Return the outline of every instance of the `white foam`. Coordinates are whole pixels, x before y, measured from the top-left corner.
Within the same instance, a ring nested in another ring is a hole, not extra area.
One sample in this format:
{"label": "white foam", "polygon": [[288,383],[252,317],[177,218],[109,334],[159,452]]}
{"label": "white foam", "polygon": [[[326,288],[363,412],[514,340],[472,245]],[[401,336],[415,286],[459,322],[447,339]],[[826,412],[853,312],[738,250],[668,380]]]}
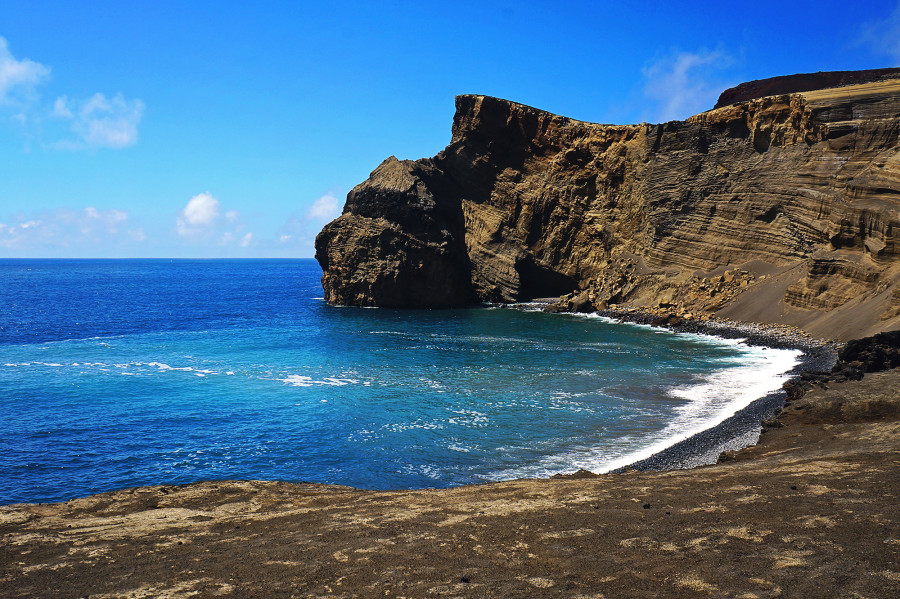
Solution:
{"label": "white foam", "polygon": [[606,472],[649,457],[670,446],[721,423],[756,400],[780,388],[788,377],[786,373],[799,363],[800,350],[753,347],[748,355],[737,359],[742,364],[708,375],[695,384],[672,388],[669,393],[688,402],[676,409],[676,416],[655,438],[650,445],[611,461],[603,460],[598,464],[593,465],[597,472]]}
{"label": "white foam", "polygon": [[[160,372],[177,371],[188,372],[203,376],[213,374],[219,374],[213,370],[190,367],[191,366],[178,367],[172,366],[168,364],[154,361],[146,364],[148,366],[158,368]],[[142,363],[137,363],[137,365],[142,365]],[[119,367],[121,366],[117,365],[115,366]]]}
{"label": "white foam", "polygon": [[325,386],[343,386],[351,384],[357,384],[359,381],[355,379],[331,377],[326,377],[321,380],[315,380],[308,376],[300,375],[288,375],[287,377],[276,379],[286,384],[298,387]]}
{"label": "white foam", "polygon": [[436,421],[431,421],[415,420],[417,421],[394,423],[386,424],[381,426],[381,430],[397,433],[415,430],[441,430],[445,427],[443,423]]}
{"label": "white foam", "polygon": [[[730,366],[710,374],[692,384],[675,387],[668,390],[671,396],[687,402],[675,409],[675,416],[664,429],[650,435],[628,436],[617,439],[614,446],[600,448],[592,447],[576,447],[564,453],[548,456],[537,463],[500,471],[485,478],[492,480],[504,480],[523,477],[546,477],[561,472],[573,472],[581,468],[599,473],[607,472],[647,458],[702,431],[716,426],[761,397],[778,390],[789,376],[788,372],[797,365],[802,354],[800,350],[745,346],[745,354],[722,361]],[[743,345],[742,340],[728,340],[700,334],[689,334],[699,341],[715,344]]]}

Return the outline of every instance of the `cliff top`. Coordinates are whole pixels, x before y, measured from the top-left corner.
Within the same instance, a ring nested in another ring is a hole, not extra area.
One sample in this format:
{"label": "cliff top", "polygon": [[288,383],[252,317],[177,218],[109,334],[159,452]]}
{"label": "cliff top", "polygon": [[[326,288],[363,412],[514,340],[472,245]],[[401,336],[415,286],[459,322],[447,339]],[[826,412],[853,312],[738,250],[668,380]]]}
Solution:
{"label": "cliff top", "polygon": [[884,68],[855,71],[834,71],[798,74],[774,77],[742,83],[726,90],[720,95],[714,108],[719,108],[733,104],[767,96],[798,93],[874,82],[900,78],[900,68]]}
{"label": "cliff top", "polygon": [[[790,94],[802,94],[809,100],[835,100],[845,94],[837,91],[829,91],[845,88],[851,88],[863,95],[878,93],[897,93],[900,85],[900,67],[855,71],[833,71],[780,76],[746,82],[725,90],[720,95],[713,110],[763,97]],[[461,94],[456,97],[457,112],[471,112],[473,108],[486,102],[499,106],[505,106],[521,112],[545,116],[561,122],[582,123],[593,125],[601,124],[568,117],[518,102],[482,94]],[[624,125],[602,124],[609,127],[630,127],[634,124]],[[888,82],[895,84],[885,88]]]}

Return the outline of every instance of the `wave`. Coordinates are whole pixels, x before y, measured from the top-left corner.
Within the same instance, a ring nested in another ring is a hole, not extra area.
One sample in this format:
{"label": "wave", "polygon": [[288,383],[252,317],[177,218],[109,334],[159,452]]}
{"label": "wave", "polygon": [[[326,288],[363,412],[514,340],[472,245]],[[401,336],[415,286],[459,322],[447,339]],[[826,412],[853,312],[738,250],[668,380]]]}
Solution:
{"label": "wave", "polygon": [[326,377],[320,380],[316,380],[311,377],[303,375],[288,375],[287,377],[276,379],[288,385],[299,387],[328,386],[341,386],[360,383],[357,379],[330,377]]}
{"label": "wave", "polygon": [[695,340],[711,344],[741,346],[743,355],[720,360],[726,367],[722,370],[701,376],[695,383],[670,387],[666,392],[670,397],[684,402],[674,410],[675,416],[660,432],[620,437],[609,445],[598,447],[577,447],[564,452],[544,457],[536,463],[501,470],[486,476],[486,480],[505,480],[517,478],[546,477],[559,473],[568,473],[583,469],[598,473],[609,472],[650,457],[696,434],[714,427],[726,420],[758,399],[780,388],[790,376],[789,372],[800,363],[801,350],[748,346],[741,340],[720,338],[710,335],[689,333]]}

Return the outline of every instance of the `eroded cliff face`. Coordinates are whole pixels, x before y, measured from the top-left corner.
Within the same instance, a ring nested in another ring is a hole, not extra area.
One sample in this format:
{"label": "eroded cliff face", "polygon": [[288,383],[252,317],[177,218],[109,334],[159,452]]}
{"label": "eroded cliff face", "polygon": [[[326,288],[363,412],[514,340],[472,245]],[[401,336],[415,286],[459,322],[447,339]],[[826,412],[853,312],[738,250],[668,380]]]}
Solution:
{"label": "eroded cliff face", "polygon": [[755,99],[706,112],[684,121],[654,125],[610,126],[577,121],[504,100],[481,96],[458,96],[451,143],[434,158],[412,161],[387,160],[349,194],[343,215],[326,226],[315,241],[327,300],[336,304],[411,307],[452,307],[483,301],[507,302],[562,295],[564,304],[576,309],[634,306],[719,314],[739,319],[795,324],[824,337],[854,337],[900,325],[900,79]]}

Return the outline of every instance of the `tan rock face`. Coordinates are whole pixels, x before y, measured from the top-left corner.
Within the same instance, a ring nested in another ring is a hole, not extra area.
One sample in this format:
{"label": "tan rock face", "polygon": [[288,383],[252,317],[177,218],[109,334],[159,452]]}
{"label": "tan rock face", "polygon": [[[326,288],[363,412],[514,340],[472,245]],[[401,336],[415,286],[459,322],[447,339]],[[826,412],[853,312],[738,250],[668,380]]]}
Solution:
{"label": "tan rock face", "polygon": [[[442,307],[466,305],[475,301],[510,301],[569,294],[589,298],[592,305],[676,306],[687,311],[732,310],[730,315],[799,325],[828,336],[857,335],[900,325],[891,303],[900,272],[900,79],[757,99],[706,112],[684,121],[655,125],[609,126],[576,121],[511,102],[483,96],[458,96],[451,144],[434,158],[401,162],[390,158],[349,194],[343,216],[324,228],[316,243],[327,301],[351,305]],[[742,296],[764,290],[771,306],[751,310]],[[853,306],[853,327],[841,311]],[[727,281],[712,280],[736,268]]]}

